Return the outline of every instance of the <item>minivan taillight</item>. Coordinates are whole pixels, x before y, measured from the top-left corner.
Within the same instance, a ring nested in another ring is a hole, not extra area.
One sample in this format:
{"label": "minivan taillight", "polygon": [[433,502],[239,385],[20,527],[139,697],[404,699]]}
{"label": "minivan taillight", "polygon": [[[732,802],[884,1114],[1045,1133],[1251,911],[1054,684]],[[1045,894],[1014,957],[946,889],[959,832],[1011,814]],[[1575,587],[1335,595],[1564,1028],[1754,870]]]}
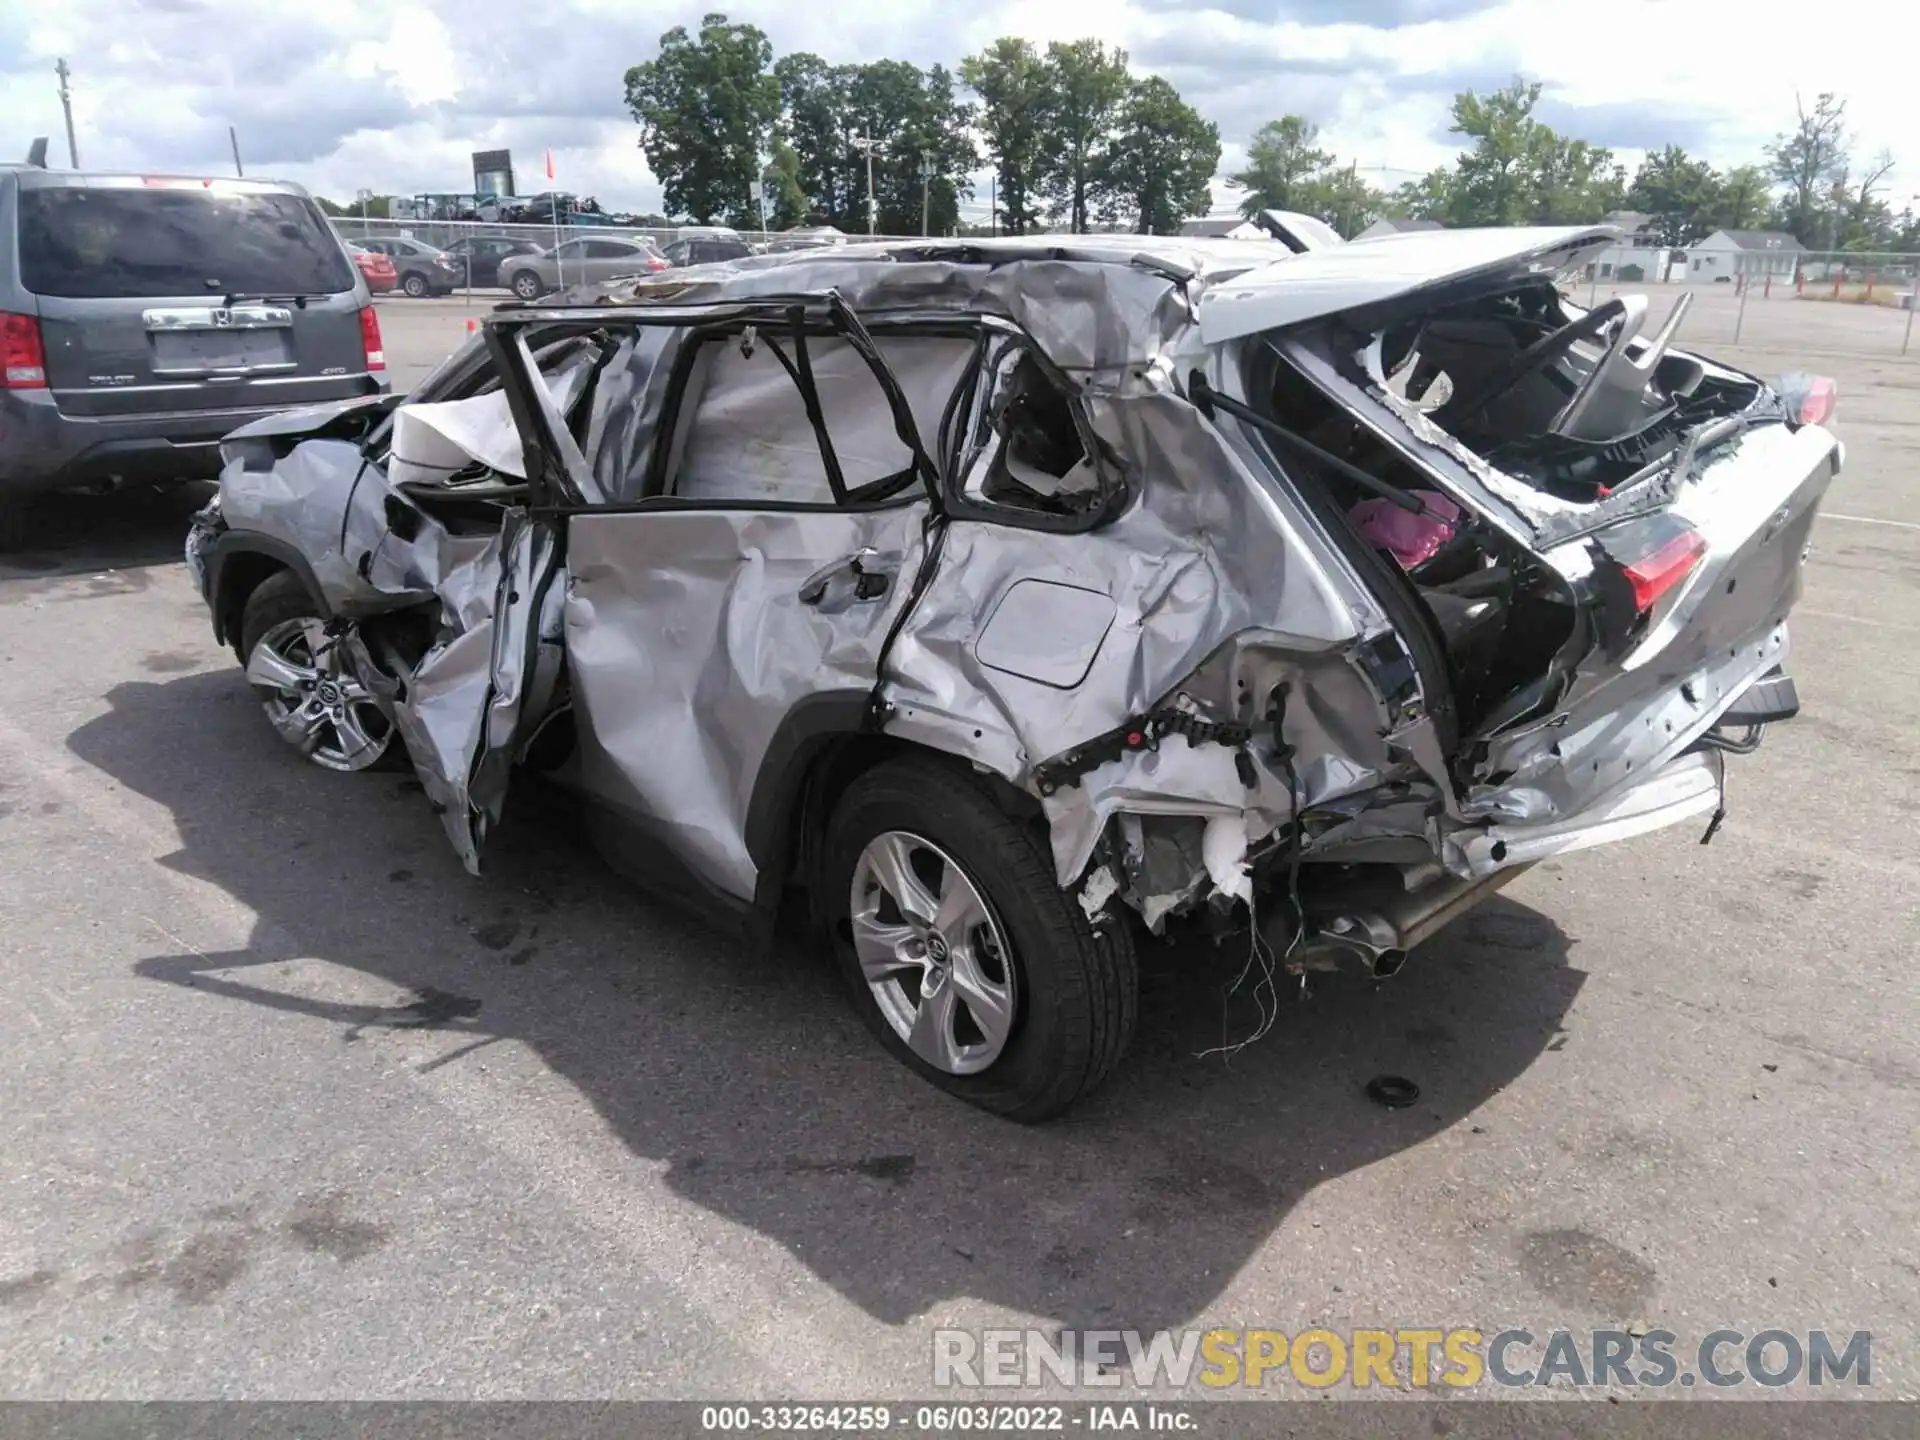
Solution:
{"label": "minivan taillight", "polygon": [[0,357],[4,362],[3,376],[0,380],[0,389],[44,389],[47,385],[44,349],[39,321],[36,316],[0,312]]}
{"label": "minivan taillight", "polygon": [[373,306],[366,306],[359,311],[359,316],[365,362],[368,371],[385,370],[384,352],[377,312]]}

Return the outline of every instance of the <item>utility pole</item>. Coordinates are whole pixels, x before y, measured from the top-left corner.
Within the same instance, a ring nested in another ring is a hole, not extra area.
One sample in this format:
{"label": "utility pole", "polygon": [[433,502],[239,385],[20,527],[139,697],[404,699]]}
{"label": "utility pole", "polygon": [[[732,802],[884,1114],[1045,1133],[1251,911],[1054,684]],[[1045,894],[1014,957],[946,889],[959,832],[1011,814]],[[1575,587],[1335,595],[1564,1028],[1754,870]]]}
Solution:
{"label": "utility pole", "polygon": [[237,139],[237,132],[234,126],[229,125],[229,134],[235,168],[237,177],[244,178],[244,174]]}
{"label": "utility pole", "polygon": [[989,208],[990,230],[990,237],[998,237],[997,177],[997,170],[990,172],[990,204]]}
{"label": "utility pole", "polygon": [[59,83],[59,96],[63,109],[69,152],[70,168],[77,170],[79,166],[69,87],[70,70],[64,58],[58,58],[55,68]]}
{"label": "utility pole", "polygon": [[867,232],[870,237],[877,233],[877,202],[875,192],[874,167],[874,152],[880,143],[878,139],[870,135],[854,136],[851,143],[854,148],[863,152],[866,158],[867,178]]}
{"label": "utility pole", "polygon": [[923,214],[922,237],[930,236],[930,184],[934,167],[934,156],[931,150],[923,150],[921,156],[921,172],[923,183]]}

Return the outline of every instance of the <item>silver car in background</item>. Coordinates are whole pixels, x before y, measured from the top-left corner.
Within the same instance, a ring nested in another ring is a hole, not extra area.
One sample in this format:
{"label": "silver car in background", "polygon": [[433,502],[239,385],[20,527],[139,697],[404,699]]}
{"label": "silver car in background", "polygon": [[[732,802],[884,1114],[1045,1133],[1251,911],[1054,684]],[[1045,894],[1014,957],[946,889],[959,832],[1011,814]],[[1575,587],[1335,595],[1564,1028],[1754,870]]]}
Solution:
{"label": "silver car in background", "polygon": [[923,1077],[976,1104],[1025,1121],[1056,1115],[1112,1071],[1135,1023],[1140,936],[1200,920],[1240,929],[1269,978],[1342,963],[1389,974],[1413,945],[1544,857],[1724,813],[1723,766],[1797,711],[1785,627],[1819,501],[1841,464],[1828,385],[1800,376],[1776,386],[1677,348],[1637,295],[1582,310],[1553,285],[1614,238],[1608,228],[1418,233],[1351,245],[1093,237],[856,245],[674,272],[549,307],[505,307],[413,397],[281,416],[230,436],[220,498],[195,522],[188,562],[273,725],[300,752],[336,771],[411,762],[455,849],[475,873],[512,788],[541,777],[570,793],[616,869],[760,937],[795,891],[877,1038]]}
{"label": "silver car in background", "polygon": [[567,240],[542,253],[509,257],[502,261],[496,276],[499,284],[524,301],[574,286],[596,284],[656,273],[672,267],[652,240],[610,236],[592,236]]}

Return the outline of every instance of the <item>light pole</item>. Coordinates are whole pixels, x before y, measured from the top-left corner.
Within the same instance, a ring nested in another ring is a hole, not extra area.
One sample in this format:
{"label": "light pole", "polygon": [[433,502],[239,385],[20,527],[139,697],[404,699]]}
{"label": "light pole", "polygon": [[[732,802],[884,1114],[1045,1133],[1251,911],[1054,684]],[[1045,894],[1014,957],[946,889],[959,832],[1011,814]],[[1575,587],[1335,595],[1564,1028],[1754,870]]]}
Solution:
{"label": "light pole", "polygon": [[854,148],[864,153],[866,158],[867,178],[867,216],[869,237],[877,233],[877,205],[874,176],[874,152],[881,142],[871,135],[854,136],[851,142]]}
{"label": "light pole", "polygon": [[79,169],[73,119],[71,109],[69,84],[70,70],[63,57],[56,60],[55,70],[59,83],[58,93],[62,105],[69,150],[70,169]]}
{"label": "light pole", "polygon": [[923,214],[922,237],[930,236],[930,183],[934,170],[934,153],[930,150],[922,150],[921,155],[921,173],[923,184]]}

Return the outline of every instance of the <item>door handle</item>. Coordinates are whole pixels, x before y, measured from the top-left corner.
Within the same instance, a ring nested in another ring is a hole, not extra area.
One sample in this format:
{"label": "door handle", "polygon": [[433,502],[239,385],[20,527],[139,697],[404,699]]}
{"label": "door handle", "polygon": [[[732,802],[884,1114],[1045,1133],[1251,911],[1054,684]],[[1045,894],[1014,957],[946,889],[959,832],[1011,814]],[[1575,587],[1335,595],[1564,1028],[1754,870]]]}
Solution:
{"label": "door handle", "polygon": [[[890,591],[893,571],[877,566],[878,552],[870,548],[864,548],[848,558],[835,562],[810,576],[798,589],[797,598],[804,604],[837,612],[852,603],[868,603],[883,598]],[[835,586],[835,580],[843,576],[851,578],[851,585]],[[831,592],[836,602],[830,606],[825,605]]]}

